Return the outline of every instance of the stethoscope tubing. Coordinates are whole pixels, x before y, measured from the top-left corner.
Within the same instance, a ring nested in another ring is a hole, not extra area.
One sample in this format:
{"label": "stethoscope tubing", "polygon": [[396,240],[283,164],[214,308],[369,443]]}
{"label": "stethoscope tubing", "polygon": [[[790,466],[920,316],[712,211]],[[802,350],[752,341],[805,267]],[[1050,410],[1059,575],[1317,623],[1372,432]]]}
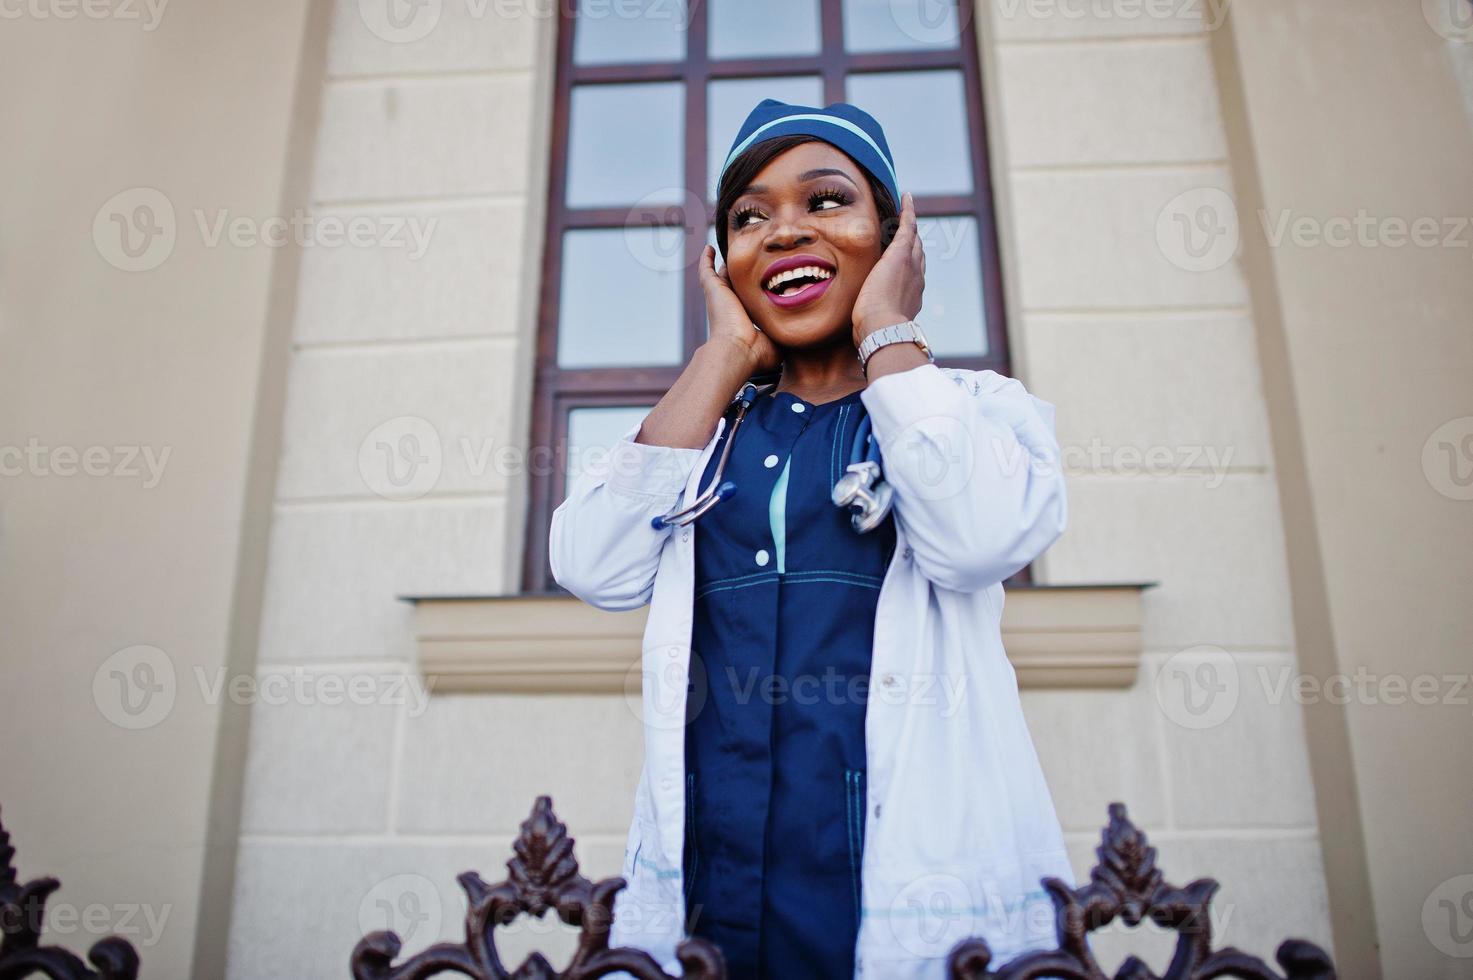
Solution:
{"label": "stethoscope tubing", "polygon": [[[721,500],[733,496],[737,491],[736,483],[721,480],[735,439],[735,434],[749,409],[758,396],[776,387],[776,382],[760,385],[748,381],[733,401],[738,404],[738,410],[709,485],[689,506],[680,510],[651,518],[651,524],[654,529],[690,524],[710,510]],[[881,467],[881,459],[878,443],[873,437],[870,417],[866,413],[860,420],[851,449],[849,461],[852,465],[868,459]]]}

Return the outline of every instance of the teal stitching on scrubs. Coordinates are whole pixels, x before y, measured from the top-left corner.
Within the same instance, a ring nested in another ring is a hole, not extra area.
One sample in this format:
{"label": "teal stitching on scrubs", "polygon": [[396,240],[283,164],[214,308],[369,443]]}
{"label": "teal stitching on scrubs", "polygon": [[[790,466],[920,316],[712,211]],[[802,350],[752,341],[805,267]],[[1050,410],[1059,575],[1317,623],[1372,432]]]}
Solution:
{"label": "teal stitching on scrubs", "polygon": [[831,449],[831,467],[830,484],[837,483],[839,477],[840,445],[845,426],[845,421],[851,405],[843,405],[840,409]]}
{"label": "teal stitching on scrubs", "polygon": [[777,566],[776,571],[781,574],[785,569],[785,513],[786,495],[791,458],[789,457],[773,489],[769,503],[769,524],[775,547]]}
{"label": "teal stitching on scrubs", "polygon": [[776,578],[777,571],[767,571],[748,575],[731,577],[715,580],[697,592],[694,598],[699,599],[718,591],[728,591],[758,585]]}
{"label": "teal stitching on scrubs", "polygon": [[856,846],[858,838],[856,817],[854,804],[859,773],[850,769],[845,769],[846,807],[846,818],[849,848],[849,859],[851,875],[851,880],[857,916],[860,909],[860,903]]}
{"label": "teal stitching on scrubs", "polygon": [[687,846],[690,851],[689,860],[690,870],[683,883],[686,901],[689,902],[690,895],[699,861],[699,852],[695,842],[696,831],[694,810],[695,802],[695,773],[687,773],[686,815],[687,819]]}
{"label": "teal stitching on scrubs", "polygon": [[786,580],[791,584],[799,584],[809,582],[831,582],[856,585],[878,590],[882,587],[883,581],[882,577],[837,570],[813,570],[811,571],[789,573]]}

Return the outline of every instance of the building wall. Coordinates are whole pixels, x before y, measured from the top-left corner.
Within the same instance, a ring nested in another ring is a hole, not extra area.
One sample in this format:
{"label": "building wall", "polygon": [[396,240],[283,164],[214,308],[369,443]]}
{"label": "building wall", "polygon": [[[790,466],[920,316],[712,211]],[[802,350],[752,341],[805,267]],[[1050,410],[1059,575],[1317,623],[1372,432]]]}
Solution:
{"label": "building wall", "polygon": [[[529,424],[534,326],[544,220],[555,23],[542,13],[558,6],[445,2],[437,20],[411,22],[407,32],[361,17],[359,3],[343,0],[334,6],[310,199],[315,211],[421,228],[428,247],[319,250],[303,257],[259,653],[261,669],[362,684],[363,696],[332,707],[302,702],[254,707],[230,945],[229,976],[239,978],[341,974],[360,935],[394,927],[410,950],[463,935],[464,902],[454,875],[471,867],[496,878],[536,794],[549,793],[575,833],[586,874],[617,874],[639,766],[639,728],[619,697],[419,695],[408,594],[499,594],[518,590],[525,483],[496,461],[496,449],[524,446]],[[430,493],[395,485],[422,450],[438,473]],[[503,942],[504,953],[546,941],[547,923],[523,923]],[[594,753],[581,743],[591,729],[608,732]]]}
{"label": "building wall", "polygon": [[[1467,2],[1292,4],[1242,0],[1216,46],[1227,72],[1234,148],[1243,161],[1236,193],[1252,275],[1287,522],[1300,651],[1312,677],[1344,681],[1306,706],[1339,937],[1362,955],[1341,961],[1367,975],[1378,954],[1386,976],[1456,978],[1469,974],[1468,896],[1473,890],[1473,801],[1468,638],[1473,632],[1467,573],[1473,525],[1468,516],[1473,424],[1469,379],[1473,372],[1473,227],[1473,8]],[[1287,219],[1302,228],[1279,241],[1269,233]]]}
{"label": "building wall", "polygon": [[[1214,937],[1272,962],[1274,947],[1289,934],[1333,944],[1301,708],[1267,682],[1298,670],[1277,483],[1247,279],[1241,261],[1185,236],[1177,215],[1193,220],[1201,206],[1234,187],[1210,37],[1220,26],[1211,4],[994,4],[984,31],[992,65],[993,132],[1001,132],[997,165],[1009,215],[1017,372],[1032,389],[1055,403],[1070,493],[1070,527],[1042,561],[1046,583],[1156,582],[1143,597],[1143,659],[1139,678],[1129,691],[1024,690],[1023,701],[1080,874],[1093,865],[1108,802],[1122,801],[1159,851],[1158,862],[1178,884],[1206,874],[1218,878]],[[1128,945],[1160,971],[1170,959],[1170,936],[1150,927]],[[1126,950],[1114,927],[1096,945],[1109,971]]]}
{"label": "building wall", "polygon": [[[214,239],[206,233],[222,214],[258,229],[291,200],[288,164],[303,116],[295,103],[298,80],[315,66],[306,0],[275,0],[247,5],[206,0],[185,4],[10,4],[0,22],[0,413],[0,801],[22,879],[58,876],[64,887],[49,899],[47,940],[81,952],[110,932],[137,945],[148,977],[211,976],[195,958],[196,938],[224,932],[215,920],[229,896],[214,884],[232,865],[233,839],[213,848],[211,821],[234,810],[239,764],[229,752],[234,706],[214,685],[248,668],[259,607],[256,597],[277,435],[272,371],[274,300],[295,275],[293,250]],[[116,221],[126,221],[129,254]]]}

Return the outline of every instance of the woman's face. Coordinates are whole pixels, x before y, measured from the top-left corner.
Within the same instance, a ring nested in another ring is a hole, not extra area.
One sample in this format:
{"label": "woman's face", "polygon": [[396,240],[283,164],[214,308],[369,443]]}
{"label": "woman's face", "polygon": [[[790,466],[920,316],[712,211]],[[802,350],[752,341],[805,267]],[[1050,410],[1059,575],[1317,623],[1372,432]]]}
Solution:
{"label": "woman's face", "polygon": [[[860,169],[841,151],[826,142],[814,141],[797,145],[773,158],[734,202],[728,216],[726,262],[732,286],[754,322],[781,348],[810,347],[832,342],[839,335],[850,337],[852,312],[860,289],[882,253],[880,221],[872,192]],[[775,289],[768,289],[771,279],[793,266],[808,269],[797,278],[778,282]]]}

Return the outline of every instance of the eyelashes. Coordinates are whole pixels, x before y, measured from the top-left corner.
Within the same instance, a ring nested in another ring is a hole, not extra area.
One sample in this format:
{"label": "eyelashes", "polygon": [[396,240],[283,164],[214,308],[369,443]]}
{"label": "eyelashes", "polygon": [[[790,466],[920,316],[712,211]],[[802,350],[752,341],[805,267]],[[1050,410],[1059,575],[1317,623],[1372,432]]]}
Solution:
{"label": "eyelashes", "polygon": [[[840,188],[835,187],[815,191],[810,194],[808,199],[810,210],[816,209],[819,204],[825,201],[833,201],[839,206],[846,206],[854,202],[852,196]],[[739,230],[746,227],[746,218],[750,216],[760,216],[760,210],[753,206],[748,206],[732,212],[729,219],[729,226],[731,230]],[[827,208],[822,210],[831,210]]]}

